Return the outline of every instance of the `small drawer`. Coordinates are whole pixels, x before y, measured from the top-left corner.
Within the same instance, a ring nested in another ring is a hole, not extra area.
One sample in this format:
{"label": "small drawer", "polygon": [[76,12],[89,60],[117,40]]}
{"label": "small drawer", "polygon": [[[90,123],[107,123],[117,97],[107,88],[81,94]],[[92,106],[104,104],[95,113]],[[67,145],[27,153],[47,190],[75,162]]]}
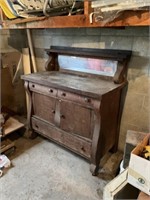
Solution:
{"label": "small drawer", "polygon": [[30,81],[29,86],[30,90],[33,91],[43,94],[52,96],[56,96],[57,94],[57,89],[51,88],[52,87],[43,86],[35,83],[31,83]]}
{"label": "small drawer", "polygon": [[76,102],[76,103],[80,103],[85,105],[88,106],[93,106],[93,103],[95,100],[89,97],[84,96],[68,92],[62,90],[58,90],[58,96],[60,99],[64,99]]}

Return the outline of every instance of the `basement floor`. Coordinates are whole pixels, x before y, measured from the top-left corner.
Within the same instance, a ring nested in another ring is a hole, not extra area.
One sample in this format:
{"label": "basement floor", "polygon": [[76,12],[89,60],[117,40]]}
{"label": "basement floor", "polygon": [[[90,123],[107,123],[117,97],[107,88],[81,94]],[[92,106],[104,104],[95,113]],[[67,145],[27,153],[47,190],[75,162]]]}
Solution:
{"label": "basement floor", "polygon": [[39,136],[36,139],[32,140],[21,137],[16,140],[16,151],[10,156],[8,156],[12,162],[13,166],[6,171],[4,171],[4,175],[0,178],[0,188],[1,186],[0,199],[3,200],[98,200],[102,199],[102,195],[104,186],[108,183],[108,180],[101,179],[97,177],[92,176],[89,169],[90,165],[86,160],[81,157],[76,155],[52,142]]}

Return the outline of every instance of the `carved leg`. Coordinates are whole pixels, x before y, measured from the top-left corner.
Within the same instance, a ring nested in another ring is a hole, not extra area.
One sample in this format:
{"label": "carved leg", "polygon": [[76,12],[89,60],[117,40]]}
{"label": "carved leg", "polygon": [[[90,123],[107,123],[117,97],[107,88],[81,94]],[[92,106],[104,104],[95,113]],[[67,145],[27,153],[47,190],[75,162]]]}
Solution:
{"label": "carved leg", "polygon": [[27,114],[27,129],[25,133],[25,135],[27,138],[34,139],[37,135],[37,133],[33,131],[31,123],[32,108],[32,102],[31,91],[29,89],[29,82],[25,81],[24,87],[25,87],[28,97],[28,101]]}
{"label": "carved leg", "polygon": [[37,133],[30,129],[31,130],[27,129],[24,135],[26,138],[35,139],[37,137]]}
{"label": "carved leg", "polygon": [[93,176],[97,176],[98,175],[99,165],[97,166],[93,164],[90,165],[90,170]]}
{"label": "carved leg", "polygon": [[116,142],[111,149],[110,148],[109,152],[114,153],[116,153],[118,149],[118,144]]}
{"label": "carved leg", "polygon": [[91,162],[90,171],[91,171],[93,176],[96,176],[98,174],[99,166],[100,161],[101,157],[100,140],[101,142],[100,133],[100,126],[101,122],[100,111],[99,112],[100,108],[100,102],[98,101],[96,101],[94,107],[95,105],[94,122],[95,120],[94,129],[92,143],[92,149],[91,158]]}

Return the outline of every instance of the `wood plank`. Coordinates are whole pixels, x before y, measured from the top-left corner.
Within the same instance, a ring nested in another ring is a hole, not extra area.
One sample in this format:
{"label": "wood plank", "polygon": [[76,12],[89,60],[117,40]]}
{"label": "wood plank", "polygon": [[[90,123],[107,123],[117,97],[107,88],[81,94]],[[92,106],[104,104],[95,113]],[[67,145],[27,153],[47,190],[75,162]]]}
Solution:
{"label": "wood plank", "polygon": [[12,117],[10,117],[6,122],[4,128],[4,136],[5,136],[13,132],[14,131],[15,131],[23,127],[24,125],[24,124],[19,122],[19,121]]}
{"label": "wood plank", "polygon": [[89,27],[112,27],[131,26],[149,26],[150,24],[150,13],[147,9],[147,11],[126,11],[121,15],[113,21],[104,25],[102,22],[93,22],[91,25],[88,15],[84,15],[66,16],[59,16],[46,18],[44,17],[39,17],[35,19],[39,21],[33,21],[26,23],[22,20],[23,21],[17,21],[17,24],[15,20],[11,21],[11,23],[7,21],[5,24],[5,27],[2,28],[7,29],[12,29],[19,28],[17,29],[34,28],[70,28]]}
{"label": "wood plank", "polygon": [[10,139],[5,139],[5,140],[1,142],[0,153],[2,154],[3,153],[9,149],[14,148],[15,147],[15,143],[9,140]]}
{"label": "wood plank", "polygon": [[[30,57],[29,53],[29,49],[28,48],[24,48],[22,49],[23,61],[23,66],[24,74],[30,74],[31,72]],[[28,113],[29,103],[29,98],[26,92],[26,103],[27,111]]]}
{"label": "wood plank", "polygon": [[91,2],[87,0],[85,0],[84,3],[84,13],[85,15],[89,15],[92,11],[93,9],[91,7]]}

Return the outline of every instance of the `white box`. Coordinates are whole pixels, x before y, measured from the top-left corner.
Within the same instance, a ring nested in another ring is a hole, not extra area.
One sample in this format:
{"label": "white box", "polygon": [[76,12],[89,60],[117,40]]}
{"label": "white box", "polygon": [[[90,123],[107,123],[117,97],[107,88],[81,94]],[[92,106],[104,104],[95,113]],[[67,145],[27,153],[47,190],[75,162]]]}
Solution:
{"label": "white box", "polygon": [[144,146],[148,145],[149,143],[150,138],[150,134],[147,134],[146,136],[141,143],[137,145],[131,153],[131,154],[128,171],[128,177],[127,182],[129,183],[140,190],[149,195],[150,195],[150,161],[146,159],[139,156],[143,150]]}

